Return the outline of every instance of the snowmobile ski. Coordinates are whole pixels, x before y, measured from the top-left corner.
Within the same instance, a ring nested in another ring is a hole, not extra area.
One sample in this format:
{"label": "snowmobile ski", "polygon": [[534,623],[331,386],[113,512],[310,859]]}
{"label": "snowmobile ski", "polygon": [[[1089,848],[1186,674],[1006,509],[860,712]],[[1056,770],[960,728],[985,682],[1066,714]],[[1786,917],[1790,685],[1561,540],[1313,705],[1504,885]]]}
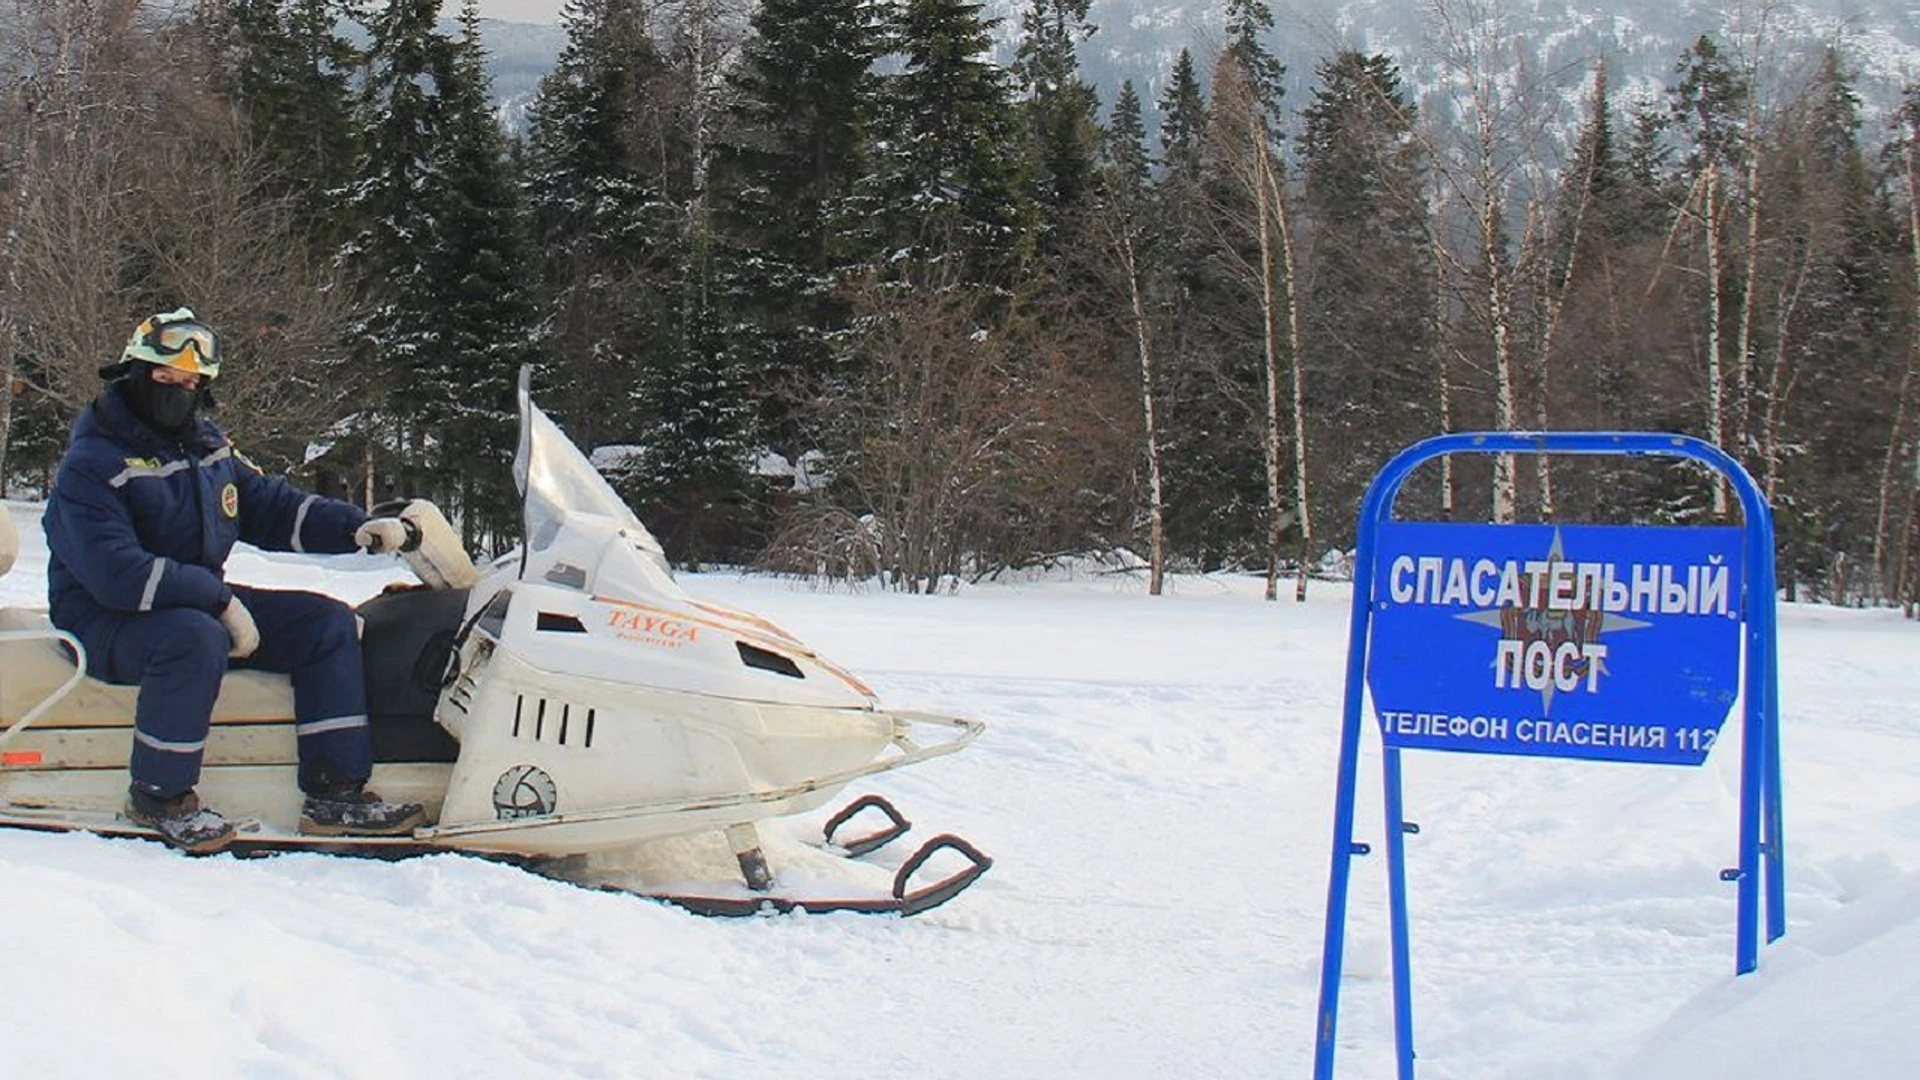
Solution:
{"label": "snowmobile ski", "polygon": [[[454,850],[412,837],[290,835],[274,832],[257,818],[233,819],[235,836],[221,851],[204,855],[182,853],[194,858],[223,854],[246,860],[302,852],[391,862],[440,854],[452,854],[508,865],[563,884],[665,903],[699,915],[734,918],[805,911],[816,915],[835,912],[911,916],[936,908],[968,889],[993,865],[993,860],[969,842],[952,834],[937,835],[919,848],[895,872],[889,895],[882,897],[820,897],[786,896],[751,890],[745,895],[705,895],[653,890],[614,883],[577,880],[560,868],[566,861],[499,853]],[[93,823],[12,806],[0,808],[0,827],[51,833],[85,832],[109,838],[166,844],[157,831],[120,815]],[[945,850],[957,853],[967,864],[939,880],[915,888],[912,880],[932,857]],[[885,799],[867,795],[849,806],[855,810]]]}
{"label": "snowmobile ski", "polygon": [[[613,884],[598,884],[591,888],[658,900],[703,916],[736,918],[804,912],[811,914],[846,913],[911,916],[934,909],[964,892],[993,865],[993,860],[964,839],[944,833],[923,844],[896,872],[889,896],[882,898],[806,898],[761,894],[742,896],[698,895],[637,890]],[[929,859],[941,851],[954,851],[967,861],[967,866],[932,883],[913,889],[911,880]]]}
{"label": "snowmobile ski", "polygon": [[[858,798],[832,816],[824,826],[824,839],[827,844],[838,848],[851,857],[859,857],[878,850],[906,833],[912,825],[887,799],[877,794],[868,794]],[[835,834],[841,826],[865,809],[876,809],[888,818],[889,824],[871,833],[850,840],[836,842]]]}

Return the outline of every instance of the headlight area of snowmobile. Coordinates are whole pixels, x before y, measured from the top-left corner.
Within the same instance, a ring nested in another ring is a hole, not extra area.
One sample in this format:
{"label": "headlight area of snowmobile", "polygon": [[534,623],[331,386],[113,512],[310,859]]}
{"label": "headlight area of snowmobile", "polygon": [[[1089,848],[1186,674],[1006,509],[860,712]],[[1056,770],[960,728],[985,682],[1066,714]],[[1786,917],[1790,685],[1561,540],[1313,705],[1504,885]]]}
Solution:
{"label": "headlight area of snowmobile", "polygon": [[[435,718],[460,741],[460,761],[437,826],[427,834],[446,843],[534,853],[576,853],[716,827],[741,816],[768,817],[814,809],[852,778],[916,750],[907,730],[918,723],[885,711],[800,649],[773,650],[778,640],[747,636],[697,612],[600,600],[569,589],[522,583],[488,597],[458,658],[458,674],[441,700]],[[539,790],[522,790],[522,806],[493,789],[522,765],[540,771]],[[969,741],[976,732],[962,725],[955,736]]]}
{"label": "headlight area of snowmobile", "polygon": [[[571,590],[524,583],[494,593],[479,612],[475,628],[502,643],[527,664],[554,673],[736,700],[845,709],[873,709],[878,702],[865,685],[794,640],[686,603],[672,605],[603,598]],[[451,717],[441,719],[458,734]]]}

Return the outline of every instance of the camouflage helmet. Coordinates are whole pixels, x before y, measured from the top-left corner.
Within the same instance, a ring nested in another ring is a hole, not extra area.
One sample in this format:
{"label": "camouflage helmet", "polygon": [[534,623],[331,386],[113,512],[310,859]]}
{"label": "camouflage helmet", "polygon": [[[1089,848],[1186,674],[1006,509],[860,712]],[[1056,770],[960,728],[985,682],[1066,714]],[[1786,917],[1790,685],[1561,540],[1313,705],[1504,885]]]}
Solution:
{"label": "camouflage helmet", "polygon": [[192,372],[210,380],[218,376],[221,352],[218,335],[198,319],[192,308],[182,307],[172,311],[150,316],[137,326],[122,353],[122,364],[136,361]]}

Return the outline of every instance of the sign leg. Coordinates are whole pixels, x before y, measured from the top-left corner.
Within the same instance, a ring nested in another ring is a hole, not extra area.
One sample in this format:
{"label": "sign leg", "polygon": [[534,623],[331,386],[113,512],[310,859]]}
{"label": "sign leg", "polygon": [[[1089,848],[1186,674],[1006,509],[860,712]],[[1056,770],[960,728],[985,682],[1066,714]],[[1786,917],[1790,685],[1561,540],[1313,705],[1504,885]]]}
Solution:
{"label": "sign leg", "polygon": [[1407,888],[1405,862],[1405,837],[1407,829],[1404,819],[1400,752],[1388,747],[1383,754],[1383,780],[1385,803],[1385,839],[1388,868],[1391,961],[1393,966],[1395,1033],[1399,1080],[1413,1080],[1414,1059],[1410,972],[1410,938],[1407,907]]}

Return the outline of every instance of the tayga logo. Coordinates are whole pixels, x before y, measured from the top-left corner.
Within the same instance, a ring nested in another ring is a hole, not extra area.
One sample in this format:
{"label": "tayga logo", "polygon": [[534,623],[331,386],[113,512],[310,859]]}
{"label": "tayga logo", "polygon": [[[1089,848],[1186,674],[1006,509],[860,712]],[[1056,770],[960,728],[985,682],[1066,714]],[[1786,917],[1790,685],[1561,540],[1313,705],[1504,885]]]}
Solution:
{"label": "tayga logo", "polygon": [[694,623],[668,615],[627,608],[610,608],[607,613],[607,625],[622,639],[662,648],[677,648],[697,640],[699,627]]}
{"label": "tayga logo", "polygon": [[498,820],[514,820],[551,815],[557,806],[557,787],[551,776],[537,766],[524,764],[512,767],[499,777],[493,789],[492,799]]}

